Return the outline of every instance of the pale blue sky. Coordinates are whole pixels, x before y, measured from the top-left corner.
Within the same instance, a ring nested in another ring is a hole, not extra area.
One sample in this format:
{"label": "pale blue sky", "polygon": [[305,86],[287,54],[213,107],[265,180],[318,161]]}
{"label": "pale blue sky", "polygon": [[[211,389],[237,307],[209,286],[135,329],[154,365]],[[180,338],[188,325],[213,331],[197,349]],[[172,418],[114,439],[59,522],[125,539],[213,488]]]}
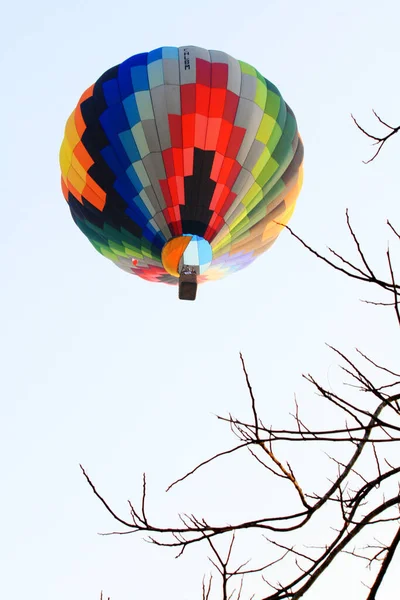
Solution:
{"label": "pale blue sky", "polygon": [[[139,498],[141,473],[145,470],[149,476],[150,510],[160,524],[171,520],[182,509],[225,522],[235,515],[256,515],[275,511],[287,498],[264,484],[263,473],[242,461],[220,464],[164,496],[165,486],[208,455],[231,444],[231,438],[212,413],[248,415],[248,403],[238,353],[244,353],[265,422],[281,424],[291,409],[294,392],[316,419],[318,404],[300,374],[311,371],[325,381],[336,380],[335,359],[324,346],[325,340],[348,351],[356,345],[393,367],[399,349],[396,339],[389,336],[391,317],[358,303],[367,290],[330,271],[310,256],[284,232],[273,249],[240,274],[200,287],[196,303],[178,302],[175,289],[132,278],[95,252],[73,223],[59,186],[58,152],[65,121],[84,89],[109,67],[138,52],[165,45],[192,44],[225,51],[248,62],[277,85],[296,115],[305,146],[305,182],[291,226],[309,242],[321,249],[327,244],[349,253],[343,212],[347,206],[367,251],[384,254],[388,237],[385,218],[400,223],[398,180],[399,140],[394,139],[371,166],[360,162],[371,155],[368,142],[352,125],[350,111],[371,129],[377,126],[370,113],[372,107],[393,124],[399,123],[399,5],[395,0],[281,1],[138,2],[93,0],[64,2],[24,0],[4,7],[1,28],[1,178],[2,220],[0,386],[1,523],[0,550],[1,594],[8,600],[34,599],[49,600],[97,600],[101,587],[115,600],[170,598],[180,600],[200,598],[201,577],[206,564],[203,551],[194,549],[179,561],[135,537],[101,538],[96,534],[114,527],[84,482],[77,465],[81,461],[109,500],[124,511],[126,497]],[[259,551],[264,559],[270,549],[243,540],[245,558]],[[321,482],[326,475],[322,468],[311,475]],[[306,459],[298,467],[307,477]],[[259,494],[248,492],[253,482]]]}

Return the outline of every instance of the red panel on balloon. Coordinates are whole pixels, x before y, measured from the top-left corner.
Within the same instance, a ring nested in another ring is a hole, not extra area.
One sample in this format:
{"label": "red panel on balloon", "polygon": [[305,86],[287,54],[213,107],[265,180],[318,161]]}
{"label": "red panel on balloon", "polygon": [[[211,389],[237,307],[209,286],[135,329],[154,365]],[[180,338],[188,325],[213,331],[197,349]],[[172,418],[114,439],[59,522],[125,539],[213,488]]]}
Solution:
{"label": "red panel on balloon", "polygon": [[178,148],[182,148],[182,120],[181,115],[168,115],[169,127],[170,131],[171,143],[172,147]]}
{"label": "red panel on balloon", "polygon": [[196,82],[206,86],[210,86],[211,82],[211,66],[210,62],[199,58],[196,58]]}
{"label": "red panel on balloon", "polygon": [[228,65],[221,63],[212,63],[212,88],[222,88],[226,89],[228,81]]}
{"label": "red panel on balloon", "polygon": [[196,84],[186,84],[181,87],[181,105],[182,115],[192,114],[196,112]]}

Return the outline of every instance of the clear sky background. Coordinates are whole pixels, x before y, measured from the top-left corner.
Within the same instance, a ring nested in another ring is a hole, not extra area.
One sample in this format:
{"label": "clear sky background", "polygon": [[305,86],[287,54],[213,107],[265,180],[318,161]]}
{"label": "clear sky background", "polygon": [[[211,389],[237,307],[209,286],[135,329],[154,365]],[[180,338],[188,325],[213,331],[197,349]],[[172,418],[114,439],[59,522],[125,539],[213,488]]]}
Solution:
{"label": "clear sky background", "polygon": [[[399,352],[391,315],[359,303],[369,290],[330,271],[284,232],[272,249],[242,273],[200,287],[196,303],[178,302],[176,289],[131,277],[97,254],[73,223],[61,192],[58,153],[66,120],[82,92],[107,69],[130,55],[160,46],[192,44],[225,51],[251,64],[277,85],[296,115],[305,147],[305,181],[291,225],[309,243],[320,250],[329,245],[351,255],[344,214],[347,206],[363,245],[383,269],[388,236],[386,217],[400,225],[398,174],[399,139],[393,139],[373,164],[362,165],[373,149],[351,121],[351,111],[368,130],[376,128],[371,107],[396,126],[400,120],[398,27],[400,10],[397,0],[278,1],[264,0],[220,2],[216,0],[151,2],[89,0],[64,2],[23,0],[5,5],[1,21],[1,131],[0,192],[1,204],[0,459],[1,463],[0,588],[4,599],[97,600],[101,588],[115,600],[170,598],[178,600],[199,599],[207,549],[193,549],[177,562],[169,552],[146,544],[137,536],[100,537],[96,534],[115,527],[84,481],[77,463],[82,462],[101,491],[117,510],[126,511],[126,498],[140,500],[141,473],[146,470],[149,482],[149,512],[160,525],[175,522],[178,511],[192,512],[218,522],[271,514],[294,499],[286,488],[272,486],[262,470],[243,457],[222,461],[165,495],[165,486],[214,452],[227,448],[234,440],[213,414],[249,415],[249,406],[238,354],[243,351],[264,420],[277,425],[287,424],[295,393],[308,418],[324,420],[321,403],[300,377],[310,371],[330,386],[339,381],[335,356],[323,345],[326,341],[350,352],[356,345],[393,369]],[[357,597],[362,591],[358,578],[369,579],[365,569],[343,560],[309,598]],[[310,471],[310,456],[299,452],[293,465],[305,478],[309,490],[326,482],[326,463],[317,456]],[[243,538],[239,551],[259,564],[272,556],[267,543]],[[382,599],[399,594],[394,575],[386,581]],[[260,598],[267,589],[259,585],[253,590]]]}

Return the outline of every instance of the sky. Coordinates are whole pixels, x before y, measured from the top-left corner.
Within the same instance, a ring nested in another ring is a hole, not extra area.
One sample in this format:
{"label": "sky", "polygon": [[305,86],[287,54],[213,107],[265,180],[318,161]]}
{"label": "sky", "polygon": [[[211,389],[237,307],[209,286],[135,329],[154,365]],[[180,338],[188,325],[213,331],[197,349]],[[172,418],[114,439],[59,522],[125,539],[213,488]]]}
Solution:
{"label": "sky", "polygon": [[[138,536],[99,537],[98,532],[114,530],[113,522],[92,494],[79,469],[80,462],[115,509],[126,511],[126,498],[140,500],[142,472],[148,473],[149,511],[160,525],[175,522],[178,512],[190,512],[222,522],[272,512],[289,501],[287,490],[270,487],[263,474],[244,457],[219,462],[166,494],[167,485],[213,453],[229,447],[234,440],[215,414],[249,416],[249,403],[238,355],[243,352],[264,421],[277,425],[288,423],[294,394],[310,419],[324,419],[324,412],[301,374],[310,372],[328,385],[338,384],[337,359],[325,345],[326,341],[350,353],[355,345],[394,369],[399,350],[391,315],[359,302],[369,291],[322,265],[284,231],[272,249],[241,273],[200,287],[196,303],[178,302],[176,289],[131,277],[97,254],[73,223],[60,189],[58,153],[66,120],[82,92],[108,68],[134,54],[165,45],[193,45],[222,50],[253,65],[278,87],[295,112],[305,148],[305,181],[291,225],[311,246],[322,250],[328,245],[354,257],[345,224],[346,207],[367,253],[381,269],[389,237],[386,218],[399,225],[398,168],[399,139],[393,139],[370,166],[362,163],[373,152],[368,141],[353,125],[350,112],[369,130],[380,131],[370,109],[375,108],[386,121],[399,124],[398,27],[400,8],[396,0],[270,1],[142,2],[91,0],[63,3],[25,0],[4,6],[0,39],[2,80],[0,189],[2,222],[1,251],[0,419],[1,509],[0,563],[2,595],[8,599],[97,600],[101,589],[114,600],[153,599],[161,596],[182,600],[199,599],[202,573],[209,569],[204,548],[194,548],[178,561],[167,551],[147,544]],[[363,591],[358,579],[369,575],[342,561],[308,598],[336,598],[342,587],[355,598]],[[240,543],[246,558],[268,557],[267,543],[249,538]],[[322,458],[316,457],[312,477],[322,483],[327,475]],[[310,457],[299,454],[298,467],[306,478]],[[384,593],[393,598],[394,578],[388,577]],[[264,586],[253,590],[262,598]]]}

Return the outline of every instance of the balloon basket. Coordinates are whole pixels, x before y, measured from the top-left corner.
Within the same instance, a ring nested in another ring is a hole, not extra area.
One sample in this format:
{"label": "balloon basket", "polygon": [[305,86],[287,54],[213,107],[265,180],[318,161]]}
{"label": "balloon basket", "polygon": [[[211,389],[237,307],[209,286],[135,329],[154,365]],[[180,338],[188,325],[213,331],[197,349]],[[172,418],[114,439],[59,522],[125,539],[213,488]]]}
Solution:
{"label": "balloon basket", "polygon": [[182,269],[179,280],[179,299],[184,300],[194,301],[196,299],[197,287],[197,275],[195,271]]}

